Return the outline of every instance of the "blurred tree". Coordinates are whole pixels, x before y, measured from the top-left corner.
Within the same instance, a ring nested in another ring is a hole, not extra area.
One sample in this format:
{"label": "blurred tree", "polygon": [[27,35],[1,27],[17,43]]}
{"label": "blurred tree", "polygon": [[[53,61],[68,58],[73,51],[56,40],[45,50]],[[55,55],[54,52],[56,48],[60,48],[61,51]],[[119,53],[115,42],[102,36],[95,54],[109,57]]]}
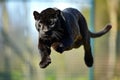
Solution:
{"label": "blurred tree", "polygon": [[116,66],[115,72],[116,70],[115,77],[119,77],[117,78],[120,79],[120,9],[119,11],[120,5],[120,0],[118,0],[118,4],[117,15],[118,29],[117,27],[117,43],[116,41],[117,47],[116,46],[117,50],[116,59],[117,57],[116,61],[116,65],[115,68]]}
{"label": "blurred tree", "polygon": [[[10,60],[8,52],[9,47],[7,46],[8,42],[5,38],[7,38],[7,35],[6,37],[3,33],[2,35],[3,41],[3,46],[2,44],[3,49],[2,56],[3,54],[2,58],[3,56],[2,60],[3,59],[2,61],[4,62],[0,62],[4,64],[4,67],[3,65],[5,72],[1,73],[3,74],[3,79],[6,80],[8,79],[11,80],[10,71],[10,64],[9,60]],[[1,28],[1,32],[4,33],[5,31],[8,35],[8,19],[7,21],[8,17],[8,16],[5,3],[3,2],[2,6],[3,10],[2,8],[3,12],[2,14],[3,14],[2,20],[4,21],[2,21],[4,26],[4,27]]]}
{"label": "blurred tree", "polygon": [[109,56],[108,60],[109,58],[108,63],[108,80],[110,80],[114,79],[114,75],[116,72],[115,71],[115,67],[116,63],[115,65],[116,61],[116,53],[117,55],[116,48],[117,50],[116,46],[117,36],[118,22],[117,20],[118,14],[118,0],[107,0],[108,9],[109,13],[110,21],[113,27],[112,28],[110,32],[109,43]]}
{"label": "blurred tree", "polygon": [[[95,39],[95,55],[94,53],[95,59],[95,70],[94,68],[95,74],[95,80],[107,80],[107,76],[105,75],[107,75],[108,61],[108,54],[109,56],[108,52],[109,48],[108,47],[108,40],[109,42],[108,36],[109,38],[108,34],[110,33],[107,33],[107,34],[97,39]],[[95,0],[95,30],[98,31],[102,28],[104,28],[105,25],[110,22],[109,19],[107,7],[107,3],[106,0]]]}
{"label": "blurred tree", "polygon": [[[35,78],[36,79],[33,74],[33,66],[34,61],[31,59],[33,54],[32,53],[32,47],[31,47],[33,43],[31,40],[30,35],[24,33],[24,32],[28,33],[27,23],[26,16],[27,18],[27,13],[25,12],[23,13],[18,12],[17,14],[14,14],[14,17],[11,17],[10,12],[11,8],[9,11],[8,6],[9,5],[5,2],[1,2],[0,5],[2,7],[0,7],[2,14],[1,13],[2,18],[1,16],[0,34],[1,32],[0,39],[0,47],[3,49],[0,49],[0,54],[3,56],[0,56],[0,63],[4,65],[1,65],[0,68],[0,79],[5,80],[24,80],[22,79],[29,80],[35,80],[32,78]],[[27,9],[26,4],[23,2],[25,4],[14,7],[16,8],[21,8],[21,7],[18,6],[22,6],[22,10],[23,8],[26,11]],[[11,21],[14,20],[13,22],[17,21],[14,19],[16,18],[18,19],[18,23],[16,24],[17,23],[12,24]],[[22,77],[23,74],[26,77]],[[15,74],[18,73],[19,75]],[[17,9],[16,9],[17,11],[19,10]],[[15,16],[18,15],[18,17]],[[24,18],[26,19],[23,19]]]}
{"label": "blurred tree", "polygon": [[[118,39],[119,41],[119,34],[120,28],[119,30],[120,23],[119,25],[120,10],[117,8],[120,6],[119,3],[120,5],[120,0],[97,0],[95,1],[96,3],[96,10],[95,8],[96,13],[95,20],[96,18],[95,22],[96,30],[101,27],[97,27],[100,26],[106,25],[105,24],[110,22],[112,24],[112,28],[110,32],[109,31],[109,36],[104,36],[99,39],[95,45],[95,47],[98,47],[95,50],[95,56],[96,54],[95,60],[96,58],[95,65],[95,80],[112,80],[116,78],[118,80],[120,79],[118,76],[120,76],[119,71],[120,73],[120,68],[118,66],[120,65],[119,60],[119,44],[120,46]],[[102,49],[101,47],[102,45]],[[117,52],[116,50],[117,48]],[[97,55],[96,53],[97,51]],[[116,43],[117,42],[119,43]]]}

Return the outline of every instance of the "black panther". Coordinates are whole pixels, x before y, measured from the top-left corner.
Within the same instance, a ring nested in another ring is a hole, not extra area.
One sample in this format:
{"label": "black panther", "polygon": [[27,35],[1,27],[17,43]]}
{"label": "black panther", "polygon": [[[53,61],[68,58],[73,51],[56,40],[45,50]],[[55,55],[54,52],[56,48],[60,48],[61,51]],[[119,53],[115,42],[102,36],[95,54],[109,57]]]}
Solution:
{"label": "black panther", "polygon": [[89,31],[88,28],[86,21],[84,17],[77,9],[71,8],[67,8],[63,10],[62,11],[56,8],[48,8],[46,9],[39,13],[40,12],[34,11],[33,13],[35,21],[35,25],[37,30],[39,34],[39,37],[38,48],[40,52],[41,56],[41,60],[40,64],[39,64],[41,68],[46,68],[51,62],[50,54],[51,52],[51,47],[53,47],[53,49],[60,53],[63,53],[65,51],[70,50],[74,48],[78,48],[82,45],[84,46],[85,54],[84,59],[85,63],[88,67],[92,67],[94,59],[93,61],[92,51],[91,53],[90,37],[91,38],[96,38],[101,36],[108,32],[111,28],[112,26],[109,24],[107,24],[105,28],[102,30],[98,32],[94,33]]}

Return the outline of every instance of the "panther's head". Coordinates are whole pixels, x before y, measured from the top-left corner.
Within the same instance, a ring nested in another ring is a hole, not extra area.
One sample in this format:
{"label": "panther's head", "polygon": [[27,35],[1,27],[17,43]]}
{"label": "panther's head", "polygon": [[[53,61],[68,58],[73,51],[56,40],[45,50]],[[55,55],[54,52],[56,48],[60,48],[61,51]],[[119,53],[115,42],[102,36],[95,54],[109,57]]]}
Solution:
{"label": "panther's head", "polygon": [[35,25],[37,30],[39,33],[39,38],[44,39],[59,38],[61,37],[62,33],[60,31],[63,29],[60,27],[60,23],[59,16],[61,15],[61,11],[57,9],[53,8],[48,8],[44,10],[40,13],[36,11],[33,12],[34,17],[35,21]]}

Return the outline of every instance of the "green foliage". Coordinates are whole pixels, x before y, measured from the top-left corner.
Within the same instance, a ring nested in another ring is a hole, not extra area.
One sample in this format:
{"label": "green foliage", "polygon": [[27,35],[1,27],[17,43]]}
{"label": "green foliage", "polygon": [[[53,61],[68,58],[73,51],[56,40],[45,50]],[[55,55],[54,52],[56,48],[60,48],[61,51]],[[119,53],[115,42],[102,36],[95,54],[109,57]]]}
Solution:
{"label": "green foliage", "polygon": [[24,80],[24,78],[23,74],[19,71],[12,71],[11,74],[11,80]]}
{"label": "green foliage", "polygon": [[56,80],[56,77],[55,70],[49,70],[45,72],[45,77],[46,75],[45,80]]}

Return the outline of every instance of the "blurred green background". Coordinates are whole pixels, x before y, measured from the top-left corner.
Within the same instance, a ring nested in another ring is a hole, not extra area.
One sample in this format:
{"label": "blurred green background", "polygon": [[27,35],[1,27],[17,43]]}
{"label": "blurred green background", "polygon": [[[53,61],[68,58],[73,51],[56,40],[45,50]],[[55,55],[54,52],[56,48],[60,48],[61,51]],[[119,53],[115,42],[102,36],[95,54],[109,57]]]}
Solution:
{"label": "blurred green background", "polygon": [[[0,80],[120,80],[120,26],[120,0],[94,0],[94,4],[93,5],[92,0],[41,0],[37,1],[33,0],[34,1],[20,0],[16,1],[14,0],[8,1],[10,0],[0,0]],[[41,69],[39,66],[40,56],[37,48],[38,38],[38,34],[35,28],[34,24],[33,11],[35,10],[39,11],[39,12],[48,7],[56,7],[62,10],[63,9],[67,7],[73,7],[78,9],[82,12],[86,19],[90,30],[98,31],[102,29],[107,23],[111,23],[113,27],[111,31],[105,35],[101,37],[94,40],[94,44],[91,45],[95,48],[91,50],[94,52],[94,67],[90,70],[84,63],[84,51],[82,45],[79,49],[75,49],[68,51],[64,52],[63,54],[59,54],[53,50],[52,51],[51,55],[52,63],[45,69]],[[95,21],[91,25],[91,20]],[[89,26],[94,25],[94,28]]]}

